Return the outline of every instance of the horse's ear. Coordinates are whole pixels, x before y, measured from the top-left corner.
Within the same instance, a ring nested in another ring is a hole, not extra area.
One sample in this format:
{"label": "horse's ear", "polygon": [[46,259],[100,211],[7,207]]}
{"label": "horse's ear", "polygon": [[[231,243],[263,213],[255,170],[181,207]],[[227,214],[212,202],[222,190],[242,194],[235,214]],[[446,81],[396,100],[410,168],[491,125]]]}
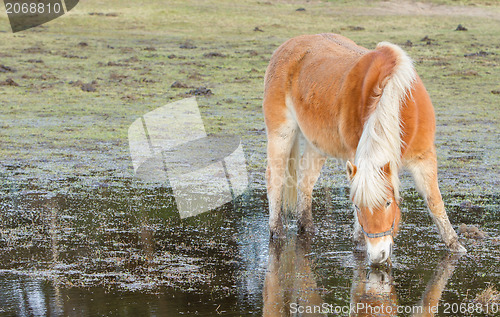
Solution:
{"label": "horse's ear", "polygon": [[357,167],[348,160],[346,163],[346,167],[348,179],[351,180],[352,180],[355,175],[357,171]]}

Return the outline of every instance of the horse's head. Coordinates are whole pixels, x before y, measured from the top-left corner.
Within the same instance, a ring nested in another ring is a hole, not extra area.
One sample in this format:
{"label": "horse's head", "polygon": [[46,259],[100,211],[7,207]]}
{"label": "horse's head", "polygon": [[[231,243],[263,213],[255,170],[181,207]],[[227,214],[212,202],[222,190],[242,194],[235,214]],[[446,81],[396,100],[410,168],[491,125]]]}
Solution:
{"label": "horse's head", "polygon": [[[385,180],[386,185],[382,192],[384,195],[375,200],[361,199],[354,199],[355,213],[356,222],[355,226],[359,226],[359,230],[363,233],[367,248],[367,252],[370,263],[375,264],[381,264],[388,260],[392,252],[393,239],[397,232],[400,218],[400,210],[398,204],[398,199],[392,180],[390,164],[387,164],[381,168],[380,174]],[[347,172],[348,176],[351,181],[351,194],[352,192],[353,180],[356,176],[357,171],[357,167],[348,161],[347,164]],[[367,184],[355,190],[362,191],[364,186],[376,186],[376,184]]]}

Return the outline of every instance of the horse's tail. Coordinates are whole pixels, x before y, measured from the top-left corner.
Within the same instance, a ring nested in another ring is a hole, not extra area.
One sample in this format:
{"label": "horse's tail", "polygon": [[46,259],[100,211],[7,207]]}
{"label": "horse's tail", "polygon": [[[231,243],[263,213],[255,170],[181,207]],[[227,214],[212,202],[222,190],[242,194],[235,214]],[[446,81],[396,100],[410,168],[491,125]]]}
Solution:
{"label": "horse's tail", "polygon": [[297,191],[298,187],[297,178],[300,151],[299,142],[299,138],[300,137],[296,136],[290,153],[286,167],[285,174],[285,178],[283,192],[283,207],[286,213],[287,212],[296,208],[297,200]]}

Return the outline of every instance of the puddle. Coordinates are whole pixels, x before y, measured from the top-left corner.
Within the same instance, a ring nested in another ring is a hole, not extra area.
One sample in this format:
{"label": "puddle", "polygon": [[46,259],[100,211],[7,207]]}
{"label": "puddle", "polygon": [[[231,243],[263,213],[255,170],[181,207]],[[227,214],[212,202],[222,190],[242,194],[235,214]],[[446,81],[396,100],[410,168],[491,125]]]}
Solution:
{"label": "puddle", "polygon": [[[312,239],[295,235],[293,220],[286,241],[276,242],[268,240],[266,193],[260,190],[248,191],[233,203],[224,205],[216,211],[181,220],[176,212],[170,190],[163,187],[142,188],[133,184],[112,182],[106,186],[82,190],[46,192],[33,186],[17,190],[4,186],[0,202],[1,213],[0,314],[24,316],[95,315],[195,315],[260,316],[293,315],[316,305],[329,315],[348,316],[347,307],[372,304],[384,305],[395,309],[399,306],[422,307],[439,304],[438,316],[445,316],[444,308],[455,303],[473,304],[474,298],[490,284],[498,286],[499,234],[498,197],[486,196],[465,204],[455,197],[456,204],[449,207],[452,223],[466,222],[478,224],[487,235],[483,240],[468,239],[464,241],[470,253],[461,257],[448,255],[420,199],[410,191],[403,204],[403,223],[395,246],[392,269],[367,267],[362,253],[356,252],[350,238],[353,218],[347,198],[347,189],[317,189],[313,204],[318,232]],[[474,211],[463,215],[459,211],[466,207]],[[363,311],[358,311],[358,316],[364,316]]]}

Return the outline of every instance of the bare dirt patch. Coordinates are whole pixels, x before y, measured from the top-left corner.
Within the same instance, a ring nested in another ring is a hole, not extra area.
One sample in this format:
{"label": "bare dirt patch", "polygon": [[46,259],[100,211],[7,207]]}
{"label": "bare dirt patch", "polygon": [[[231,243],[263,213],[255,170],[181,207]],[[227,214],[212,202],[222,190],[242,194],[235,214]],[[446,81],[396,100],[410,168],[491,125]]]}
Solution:
{"label": "bare dirt patch", "polygon": [[386,2],[380,2],[374,7],[356,10],[359,15],[403,15],[438,16],[455,16],[478,17],[490,18],[491,19],[500,20],[500,13],[497,7],[489,7],[487,8],[471,6],[457,6],[441,5],[429,3],[404,1],[388,1]]}

